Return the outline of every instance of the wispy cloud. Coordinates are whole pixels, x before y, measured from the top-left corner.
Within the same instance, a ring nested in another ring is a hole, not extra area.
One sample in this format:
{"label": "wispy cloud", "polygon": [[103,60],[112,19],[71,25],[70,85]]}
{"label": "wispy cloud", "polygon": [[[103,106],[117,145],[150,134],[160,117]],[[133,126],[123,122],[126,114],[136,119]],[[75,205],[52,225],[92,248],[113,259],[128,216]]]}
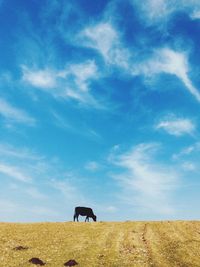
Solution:
{"label": "wispy cloud", "polygon": [[74,127],[69,123],[67,119],[62,116],[58,113],[59,112],[53,111],[51,112],[54,118],[54,120],[53,120],[56,125],[57,126],[63,129],[69,131],[73,131],[71,132],[75,131]]}
{"label": "wispy cloud", "polygon": [[121,184],[123,190],[122,194],[125,201],[131,205],[138,205],[138,207],[146,211],[146,210],[150,209],[154,212],[162,214],[169,214],[173,212],[173,206],[170,205],[171,200],[170,196],[174,189],[177,183],[179,177],[178,173],[174,170],[172,166],[167,165],[159,163],[153,156],[157,152],[159,147],[158,144],[152,143],[146,144],[140,144],[134,147],[129,151],[125,153],[116,155],[112,155],[112,162],[116,165],[122,168],[125,170],[113,177]]}
{"label": "wispy cloud", "polygon": [[42,89],[49,88],[54,88],[56,85],[56,73],[50,69],[36,70],[29,69],[27,66],[22,66],[23,76],[23,80],[35,87],[44,88]]}
{"label": "wispy cloud", "polygon": [[194,18],[194,14],[198,14],[200,10],[200,4],[198,0],[193,0],[189,1],[185,0],[174,0],[170,1],[166,0],[149,0],[145,1],[145,2],[132,0],[133,5],[139,9],[141,19],[147,24],[157,24],[159,27],[162,23],[166,23],[170,19],[172,15],[174,15],[179,12],[183,12],[188,14],[192,19]]}
{"label": "wispy cloud", "polygon": [[53,123],[58,127],[66,131],[72,132],[74,134],[79,135],[83,137],[87,138],[91,140],[102,141],[102,136],[97,132],[93,129],[89,127],[84,123],[81,122],[83,121],[79,121],[79,123],[75,123],[71,121],[68,117],[62,115],[56,111],[54,111],[52,110],[51,114],[52,114],[54,118]]}
{"label": "wispy cloud", "polygon": [[155,51],[152,57],[148,60],[143,63],[136,65],[135,65],[134,69],[133,74],[143,73],[146,76],[150,76],[161,73],[165,73],[169,74],[174,75],[182,81],[188,91],[200,102],[200,93],[196,87],[192,84],[192,82],[189,77],[189,66],[187,57],[186,53],[182,52],[178,52],[173,50],[169,48],[163,48]]}
{"label": "wispy cloud", "polygon": [[[193,177],[197,177],[197,181],[198,180],[199,174],[199,169],[200,171],[199,164],[199,156],[200,146],[200,142],[196,142],[188,146],[186,146],[180,149],[180,151],[173,153],[172,157],[172,161],[173,160],[180,165],[180,168],[182,168],[187,179],[190,177],[189,182],[190,183],[192,183]],[[188,179],[187,182],[188,184]],[[188,175],[189,173],[189,177]]]}
{"label": "wispy cloud", "polygon": [[8,176],[22,182],[31,182],[32,178],[19,168],[15,166],[8,164],[0,163],[0,173],[1,173],[6,176]]}
{"label": "wispy cloud", "polygon": [[74,81],[81,91],[86,92],[88,91],[88,86],[89,80],[93,78],[94,79],[98,77],[98,74],[97,67],[94,61],[92,61],[90,60],[85,63],[77,64],[72,64],[69,69],[70,70],[65,73],[62,72],[58,74],[61,78],[63,74],[66,75],[73,75],[74,77]]}
{"label": "wispy cloud", "polygon": [[180,152],[176,153],[173,154],[172,157],[174,160],[180,159],[184,157],[190,156],[195,153],[199,153],[200,149],[200,142],[197,142],[193,144],[182,149],[181,150]]}
{"label": "wispy cloud", "polygon": [[200,6],[199,9],[195,10],[191,13],[191,19],[196,20],[200,19]]}
{"label": "wispy cloud", "polygon": [[180,118],[173,116],[168,116],[162,120],[156,125],[156,129],[162,129],[166,131],[168,133],[172,135],[178,136],[182,136],[183,135],[188,134],[192,135],[194,132],[196,128],[196,127],[192,120],[191,120],[187,118]]}
{"label": "wispy cloud", "polygon": [[191,172],[192,171],[196,171],[197,169],[197,167],[195,163],[193,162],[188,161],[184,161],[182,164],[182,166],[183,170]]}
{"label": "wispy cloud", "polygon": [[54,70],[49,68],[43,69],[33,69],[26,66],[22,66],[22,79],[25,83],[30,85],[41,90],[43,90],[51,94],[56,98],[73,99],[79,102],[89,105],[98,106],[98,104],[90,92],[91,88],[90,87],[90,83],[98,77],[98,70],[96,65],[94,61],[90,60],[79,64],[72,64],[61,70]]}
{"label": "wispy cloud", "polygon": [[[67,203],[71,203],[72,208],[73,206],[81,204],[89,204],[85,197],[76,185],[76,177],[72,169],[68,170],[65,165],[65,168],[57,158],[47,158],[27,148],[19,148],[6,144],[0,144],[0,176],[4,183],[4,187],[7,190],[5,202],[17,204],[15,205],[20,211],[20,215],[18,220],[22,221],[37,220],[41,221],[45,218],[51,218],[51,220],[56,220],[55,218],[63,219],[66,215],[66,207]],[[15,213],[11,214],[3,213],[12,221],[16,219]],[[27,218],[27,210],[31,205],[33,213],[34,214]],[[44,214],[40,214],[39,210],[44,210],[48,211]],[[69,215],[74,211],[68,210],[67,214]],[[41,199],[43,204],[40,206]],[[20,155],[20,150],[21,152],[21,158]]]}
{"label": "wispy cloud", "polygon": [[14,147],[11,145],[7,143],[0,143],[0,158],[5,159],[8,157],[9,158],[23,159],[30,161],[33,160],[40,161],[44,160],[44,157],[40,155],[34,151],[29,149],[25,147],[19,147],[21,148]]}
{"label": "wispy cloud", "polygon": [[[145,23],[153,23],[158,22],[161,20],[165,19],[172,11],[171,9],[165,0],[148,0],[144,2],[140,2],[136,1],[133,0],[132,2],[139,10],[141,18],[147,22]],[[145,15],[145,19],[144,17]]]}
{"label": "wispy cloud", "polygon": [[119,34],[114,28],[111,23],[107,22],[99,22],[101,23],[95,25],[89,26],[82,31],[79,35],[78,39],[80,38],[85,46],[92,48],[96,50],[101,54],[104,59],[106,63],[116,65],[120,67],[127,68],[129,64],[129,60],[130,54],[128,50],[124,48],[120,40],[120,36]]}
{"label": "wispy cloud", "polygon": [[14,123],[21,123],[25,124],[29,126],[33,126],[37,123],[36,122],[35,118],[31,117],[28,113],[23,110],[16,107],[12,105],[4,99],[2,98],[0,98],[0,114],[7,122]]}

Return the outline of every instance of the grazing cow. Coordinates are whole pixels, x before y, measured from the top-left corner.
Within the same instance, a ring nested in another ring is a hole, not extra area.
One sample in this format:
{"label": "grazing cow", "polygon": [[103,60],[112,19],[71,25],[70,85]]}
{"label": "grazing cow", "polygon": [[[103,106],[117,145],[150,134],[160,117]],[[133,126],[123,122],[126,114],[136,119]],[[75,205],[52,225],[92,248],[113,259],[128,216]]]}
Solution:
{"label": "grazing cow", "polygon": [[96,222],[97,218],[95,214],[94,216],[93,210],[91,208],[85,207],[76,207],[75,209],[74,218],[74,222],[76,218],[78,222],[78,219],[79,215],[84,216],[86,216],[85,222],[88,221],[89,223],[89,218],[92,218],[94,222],[95,220]]}

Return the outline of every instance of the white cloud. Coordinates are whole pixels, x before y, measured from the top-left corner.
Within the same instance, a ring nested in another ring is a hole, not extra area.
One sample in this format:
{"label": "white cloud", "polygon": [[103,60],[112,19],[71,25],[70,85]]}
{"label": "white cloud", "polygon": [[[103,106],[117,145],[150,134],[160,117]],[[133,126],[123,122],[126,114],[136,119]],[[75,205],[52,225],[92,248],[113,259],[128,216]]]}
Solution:
{"label": "white cloud", "polygon": [[32,178],[28,175],[23,172],[22,170],[15,166],[8,164],[0,163],[0,173],[1,173],[7,177],[8,176],[13,178],[19,181],[24,182],[31,182]]}
{"label": "white cloud", "polygon": [[0,143],[0,158],[5,159],[8,157],[10,158],[10,157],[19,159],[23,159],[31,161],[32,160],[36,160],[40,161],[44,160],[44,157],[42,157],[38,154],[33,151],[30,150],[25,147],[17,148],[10,145],[6,143]]}
{"label": "white cloud", "polygon": [[191,19],[195,20],[200,19],[200,7],[199,10],[194,10],[192,14],[191,15]]}
{"label": "white cloud", "polygon": [[102,23],[85,28],[79,35],[79,37],[82,41],[85,46],[95,49],[102,55],[106,63],[116,65],[121,67],[126,68],[129,66],[129,59],[130,55],[128,50],[123,47],[121,43],[119,34],[110,23],[106,22],[100,22]]}
{"label": "white cloud", "polygon": [[70,71],[69,69],[70,75],[74,75],[75,81],[75,82],[80,89],[81,91],[86,92],[88,91],[88,84],[89,80],[95,77],[96,79],[98,75],[97,72],[97,67],[94,61],[88,61],[85,63],[73,65],[70,66]]}
{"label": "white cloud", "polygon": [[[133,4],[137,6],[138,9],[139,7],[141,18],[143,14],[143,16],[149,21],[146,22],[152,22],[150,23],[156,22],[162,20],[171,13],[172,10],[169,7],[169,6],[165,0],[148,0],[144,2],[142,0],[141,2],[137,1],[137,2],[133,0]],[[144,17],[143,18],[144,20]]]}
{"label": "white cloud", "polygon": [[188,162],[186,161],[182,163],[182,168],[186,171],[193,171],[197,170],[197,165],[196,167],[195,163],[191,162]]}
{"label": "white cloud", "polygon": [[164,130],[171,135],[180,136],[187,134],[193,134],[196,128],[193,122],[190,119],[184,118],[170,117],[160,121],[156,126],[156,129],[162,129]]}
{"label": "white cloud", "polygon": [[173,154],[172,159],[176,160],[182,158],[186,156],[189,156],[195,153],[198,153],[200,150],[200,142],[197,142],[192,145],[188,146],[184,148],[178,153]]}
{"label": "white cloud", "polygon": [[31,84],[31,85],[35,87],[46,88],[54,88],[56,85],[56,77],[55,72],[49,69],[39,70],[32,70],[30,69],[26,66],[22,66],[23,76],[23,80]]}
{"label": "white cloud", "polygon": [[177,76],[183,83],[189,92],[200,102],[200,93],[196,87],[194,87],[190,79],[188,74],[189,72],[189,66],[187,56],[184,52],[178,52],[173,50],[169,48],[162,48],[164,49],[160,49],[156,50],[152,57],[148,60],[141,64],[139,64],[134,67],[133,74],[143,73],[146,76],[150,76],[161,73],[165,73]]}
{"label": "white cloud", "polygon": [[138,205],[142,209],[146,211],[150,209],[153,213],[168,214],[173,213],[173,208],[170,204],[171,200],[170,196],[174,189],[177,183],[179,175],[171,166],[161,164],[154,159],[153,154],[158,151],[159,144],[151,143],[149,144],[140,144],[134,147],[129,151],[120,155],[112,155],[112,160],[114,164],[125,169],[122,173],[116,175],[113,177],[119,181],[124,191],[122,193],[124,199],[131,205]]}
{"label": "white cloud", "polygon": [[85,62],[78,64],[72,64],[68,66],[62,70],[53,70],[48,68],[39,70],[35,70],[27,67],[22,67],[23,77],[22,75],[22,80],[26,83],[41,90],[43,90],[51,94],[55,97],[66,98],[64,99],[70,98],[82,103],[90,105],[98,106],[98,104],[91,94],[90,91],[90,85],[91,81],[97,79],[98,75],[98,70],[96,65],[94,61],[89,60]]}
{"label": "white cloud", "polygon": [[160,27],[162,23],[166,23],[170,18],[173,15],[177,12],[184,12],[188,14],[192,19],[195,18],[195,14],[199,14],[200,8],[200,4],[199,0],[189,0],[191,1],[185,0],[154,0],[138,1],[132,0],[133,5],[139,10],[139,13],[142,20],[147,24],[156,24]]}
{"label": "white cloud", "polygon": [[4,99],[2,98],[0,98],[0,115],[6,119],[7,121],[12,122],[23,123],[27,125],[31,126],[35,125],[36,121],[36,120],[23,110],[15,107],[13,106]]}
{"label": "white cloud", "polygon": [[102,55],[107,59],[109,59],[109,53],[112,47],[113,47],[113,43],[117,40],[117,33],[109,23],[100,23],[100,24],[86,28],[82,33],[83,36],[88,38],[88,46],[89,46],[98,50],[99,50]]}

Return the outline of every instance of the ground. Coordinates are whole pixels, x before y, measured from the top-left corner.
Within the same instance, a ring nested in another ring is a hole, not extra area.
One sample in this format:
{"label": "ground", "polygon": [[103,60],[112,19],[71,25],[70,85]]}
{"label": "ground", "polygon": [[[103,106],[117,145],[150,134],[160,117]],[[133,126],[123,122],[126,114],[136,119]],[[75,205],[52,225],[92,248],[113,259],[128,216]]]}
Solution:
{"label": "ground", "polygon": [[111,267],[145,267],[149,266],[154,267],[200,267],[200,222],[194,221],[178,221],[148,222],[133,222],[97,222],[85,223],[81,222],[51,223],[20,224],[10,223],[0,223],[0,267],[21,267],[38,266],[28,262],[31,258],[36,257],[42,260],[47,267],[55,267],[64,266],[64,263],[72,259],[76,261],[80,267],[94,267],[98,266]]}

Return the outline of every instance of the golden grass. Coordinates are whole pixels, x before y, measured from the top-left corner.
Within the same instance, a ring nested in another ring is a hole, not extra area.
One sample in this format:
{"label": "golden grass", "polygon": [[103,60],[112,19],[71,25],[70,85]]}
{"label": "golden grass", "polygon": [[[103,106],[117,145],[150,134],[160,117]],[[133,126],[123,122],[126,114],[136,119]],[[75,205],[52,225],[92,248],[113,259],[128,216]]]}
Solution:
{"label": "golden grass", "polygon": [[[89,267],[101,266],[108,267],[145,267],[149,266],[156,267],[200,267],[200,222],[190,221],[176,221],[174,222],[119,222],[75,223],[70,222],[64,223],[48,223],[24,224],[0,223],[0,267],[25,267],[36,266],[28,262],[30,258],[37,257],[46,262],[46,266],[60,267],[67,261],[74,258],[79,264],[78,266]],[[14,250],[18,246],[28,247],[28,249],[22,250]]]}

